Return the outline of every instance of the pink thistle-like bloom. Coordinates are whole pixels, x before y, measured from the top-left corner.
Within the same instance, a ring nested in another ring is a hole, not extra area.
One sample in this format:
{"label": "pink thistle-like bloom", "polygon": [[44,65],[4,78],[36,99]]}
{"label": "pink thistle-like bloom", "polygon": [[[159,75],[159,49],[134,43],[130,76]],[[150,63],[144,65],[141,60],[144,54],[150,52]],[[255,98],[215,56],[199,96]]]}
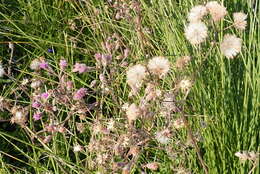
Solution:
{"label": "pink thistle-like bloom", "polygon": [[89,68],[85,65],[87,64],[83,64],[77,63],[74,65],[74,67],[72,71],[73,72],[79,72],[77,73],[81,74],[85,72],[88,71]]}
{"label": "pink thistle-like bloom", "polygon": [[49,65],[48,62],[47,62],[44,60],[42,60],[39,65],[39,68],[42,69],[48,69]]}
{"label": "pink thistle-like bloom", "polygon": [[101,62],[102,56],[102,54],[100,53],[96,53],[94,56],[97,62]]}
{"label": "pink thistle-like bloom", "polygon": [[41,94],[41,99],[45,99],[44,100],[48,99],[49,95],[49,93],[47,92],[45,92]]}
{"label": "pink thistle-like bloom", "polygon": [[73,82],[72,81],[68,81],[67,83],[66,81],[66,87],[69,91],[70,90],[73,88]]}
{"label": "pink thistle-like bloom", "polygon": [[42,115],[42,113],[36,113],[33,115],[33,119],[36,121],[41,119]]}
{"label": "pink thistle-like bloom", "polygon": [[61,59],[59,65],[62,70],[64,70],[68,65],[67,61],[65,59]]}
{"label": "pink thistle-like bloom", "polygon": [[36,108],[40,108],[41,107],[41,103],[40,103],[36,101],[32,103],[32,107],[38,109]]}
{"label": "pink thistle-like bloom", "polygon": [[107,54],[103,54],[102,57],[101,62],[103,66],[106,66],[111,63],[112,59],[112,55]]}
{"label": "pink thistle-like bloom", "polygon": [[76,91],[73,97],[74,100],[80,100],[86,95],[87,91],[87,89],[85,88],[80,88],[80,89]]}

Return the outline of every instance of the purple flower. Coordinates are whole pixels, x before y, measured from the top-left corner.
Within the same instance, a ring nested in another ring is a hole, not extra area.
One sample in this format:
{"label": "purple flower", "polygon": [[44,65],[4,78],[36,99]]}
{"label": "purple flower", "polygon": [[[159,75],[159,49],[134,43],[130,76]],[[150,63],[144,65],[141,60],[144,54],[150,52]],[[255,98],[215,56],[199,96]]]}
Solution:
{"label": "purple flower", "polygon": [[77,73],[81,74],[89,70],[89,67],[85,66],[87,65],[85,64],[76,63],[74,66],[73,70],[71,71],[74,72],[79,72]]}
{"label": "purple flower", "polygon": [[33,118],[35,121],[40,120],[42,116],[42,113],[34,113]]}
{"label": "purple flower", "polygon": [[65,59],[61,59],[59,65],[62,70],[64,70],[67,66],[68,65],[66,60]]}
{"label": "purple flower", "polygon": [[77,91],[76,91],[73,97],[74,100],[79,100],[83,98],[86,94],[87,93],[87,89],[85,88],[81,88]]}
{"label": "purple flower", "polygon": [[36,109],[41,107],[41,103],[40,103],[37,101],[36,101],[32,103],[32,107],[35,108],[36,108]]}
{"label": "purple flower", "polygon": [[112,55],[103,54],[102,57],[101,61],[103,66],[106,66],[111,63],[112,59]]}
{"label": "purple flower", "polygon": [[41,99],[48,99],[49,95],[49,93],[47,92],[41,94]]}
{"label": "purple flower", "polygon": [[53,53],[55,51],[53,49],[49,48],[48,51],[49,53]]}

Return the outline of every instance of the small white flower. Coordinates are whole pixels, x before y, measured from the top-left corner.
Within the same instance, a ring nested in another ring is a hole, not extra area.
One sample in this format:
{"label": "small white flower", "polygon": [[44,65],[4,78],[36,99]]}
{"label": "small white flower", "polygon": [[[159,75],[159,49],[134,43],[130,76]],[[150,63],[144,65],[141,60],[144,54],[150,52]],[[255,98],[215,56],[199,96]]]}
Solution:
{"label": "small white flower", "polygon": [[40,87],[42,83],[41,82],[40,80],[33,79],[30,86],[32,86],[30,87],[34,89]]}
{"label": "small white flower", "polygon": [[177,129],[183,128],[185,125],[185,123],[183,119],[181,118],[176,119],[173,123],[173,127]]}
{"label": "small white flower", "polygon": [[0,77],[4,77],[3,76],[5,73],[4,69],[1,63],[0,64]]}
{"label": "small white flower", "polygon": [[185,28],[185,35],[187,39],[191,44],[196,45],[201,43],[205,41],[208,35],[207,32],[207,26],[202,22],[194,22],[196,23],[191,23],[186,27]]}
{"label": "small white flower", "polygon": [[107,129],[110,130],[114,130],[115,128],[115,121],[113,119],[109,120],[109,122],[107,124]]}
{"label": "small white flower", "polygon": [[155,138],[159,143],[163,144],[167,144],[169,142],[170,138],[170,131],[167,129],[157,132],[156,133]]}
{"label": "small white flower", "polygon": [[79,152],[83,150],[83,146],[79,145],[75,145],[73,148],[74,153],[75,152]]}
{"label": "small white flower", "polygon": [[243,30],[246,28],[247,23],[246,18],[247,20],[247,15],[241,12],[236,12],[238,13],[233,13],[234,25],[234,27],[238,29]]}
{"label": "small white flower", "polygon": [[152,74],[158,75],[160,79],[161,78],[164,77],[168,72],[170,68],[170,64],[168,60],[164,57],[160,56],[156,56],[149,60],[148,64],[148,68]]}
{"label": "small white flower", "polygon": [[26,78],[22,80],[21,85],[23,85],[23,86],[28,84],[29,83],[29,79]]}
{"label": "small white flower", "polygon": [[179,87],[177,88],[179,88],[184,92],[189,91],[192,86],[192,84],[191,80],[187,79],[184,79],[180,81],[177,86]]}
{"label": "small white flower", "polygon": [[205,6],[199,5],[198,6],[194,6],[190,11],[188,15],[188,21],[191,22],[197,22],[201,20],[207,13],[207,10]]}
{"label": "small white flower", "polygon": [[231,59],[235,57],[241,50],[242,43],[242,39],[239,38],[234,35],[228,34],[227,33],[224,37],[224,38],[221,44],[220,45],[220,49],[221,51],[226,57]]}

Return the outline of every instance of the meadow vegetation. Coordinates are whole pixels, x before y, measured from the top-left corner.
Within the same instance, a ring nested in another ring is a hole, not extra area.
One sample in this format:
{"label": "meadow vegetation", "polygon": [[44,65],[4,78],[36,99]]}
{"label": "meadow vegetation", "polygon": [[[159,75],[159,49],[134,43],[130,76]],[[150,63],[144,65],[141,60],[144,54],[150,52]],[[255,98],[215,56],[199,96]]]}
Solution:
{"label": "meadow vegetation", "polygon": [[0,0],[0,162],[0,174],[18,173],[47,174],[131,173],[194,174],[200,173],[213,174],[251,174],[260,172],[259,165],[260,66],[259,59],[260,53],[259,0],[236,0],[232,1],[170,0]]}

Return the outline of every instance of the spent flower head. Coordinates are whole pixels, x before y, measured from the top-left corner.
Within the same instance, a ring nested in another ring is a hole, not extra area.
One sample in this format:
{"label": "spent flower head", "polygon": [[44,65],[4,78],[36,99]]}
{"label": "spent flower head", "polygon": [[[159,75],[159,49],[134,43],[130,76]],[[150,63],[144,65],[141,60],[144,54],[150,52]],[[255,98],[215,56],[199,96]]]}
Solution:
{"label": "spent flower head", "polygon": [[190,56],[183,56],[179,58],[178,58],[175,63],[175,67],[178,69],[182,70],[185,66],[188,66],[186,65],[190,62],[191,58]]}
{"label": "spent flower head", "polygon": [[30,67],[32,70],[39,70],[40,68],[40,63],[41,63],[39,59],[35,58],[37,59],[35,59],[31,62]]}
{"label": "spent flower head", "polygon": [[168,143],[170,139],[170,134],[171,136],[170,131],[169,129],[167,129],[160,131],[156,132],[155,138],[159,143],[163,144],[167,144]]}
{"label": "spent flower head", "polygon": [[148,68],[151,73],[156,75],[160,77],[158,78],[163,78],[168,72],[170,69],[170,64],[168,60],[164,57],[160,56],[156,56],[149,60],[148,64]]}
{"label": "spent flower head", "polygon": [[198,6],[194,6],[190,11],[188,15],[188,21],[191,22],[191,23],[200,21],[207,13],[208,12],[205,6],[201,5],[196,5]]}
{"label": "spent flower head", "polygon": [[225,7],[217,2],[218,1],[211,1],[207,3],[206,6],[207,9],[212,17],[213,21],[215,22],[219,21],[224,18],[227,13],[227,11]]}
{"label": "spent flower head", "polygon": [[141,115],[141,111],[139,107],[134,103],[132,104],[127,108],[126,112],[127,118],[129,122],[130,123],[134,121]]}
{"label": "spent flower head", "polygon": [[241,50],[242,43],[242,39],[239,38],[234,35],[230,34],[226,34],[225,36],[224,34],[224,38],[220,45],[220,49],[223,55],[224,54],[227,58],[231,59],[235,57]]}
{"label": "spent flower head", "polygon": [[1,63],[0,64],[0,77],[4,77],[3,76],[5,73],[4,69]]}
{"label": "spent flower head", "polygon": [[137,93],[141,87],[144,79],[146,77],[147,71],[146,73],[146,68],[142,65],[139,64],[135,65],[129,68],[126,74],[127,78],[127,80],[126,80],[128,84],[131,88],[134,93]]}
{"label": "spent flower head", "polygon": [[247,16],[247,15],[242,12],[236,12],[238,13],[233,13],[234,25],[234,27],[240,30],[245,30],[245,29],[247,25],[247,20],[246,22]]}
{"label": "spent flower head", "polygon": [[208,31],[207,27],[203,22],[197,21],[199,22],[189,23],[185,28],[185,35],[187,39],[191,44],[196,45],[197,45],[205,41],[208,35],[207,31]]}

